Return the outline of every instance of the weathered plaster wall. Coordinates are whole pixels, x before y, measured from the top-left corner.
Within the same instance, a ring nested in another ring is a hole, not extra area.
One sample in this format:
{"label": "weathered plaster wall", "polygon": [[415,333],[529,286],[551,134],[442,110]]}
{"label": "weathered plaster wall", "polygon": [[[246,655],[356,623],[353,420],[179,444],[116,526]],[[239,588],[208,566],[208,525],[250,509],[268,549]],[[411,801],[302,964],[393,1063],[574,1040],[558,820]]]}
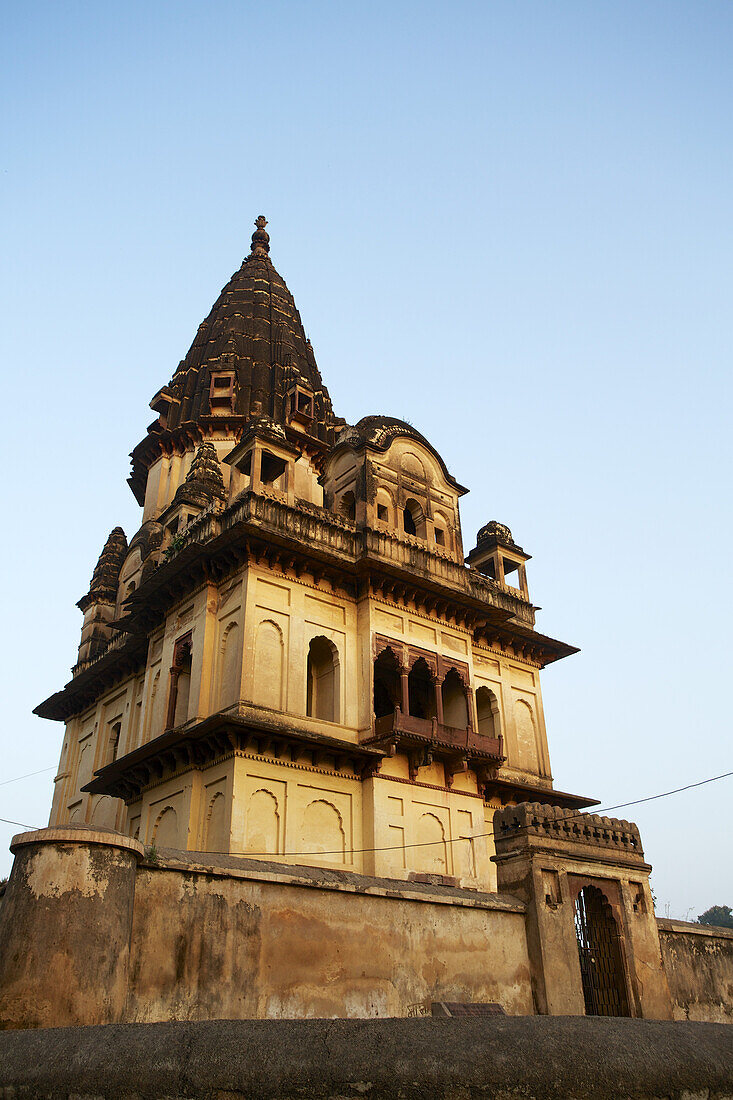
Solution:
{"label": "weathered plaster wall", "polygon": [[663,963],[672,995],[674,1018],[725,1023],[733,1023],[733,931],[674,920],[657,919]]}
{"label": "weathered plaster wall", "polygon": [[0,1027],[42,1027],[116,1022],[121,1019],[126,997],[136,864],[143,848],[134,841],[113,833],[98,833],[66,827],[24,834],[35,842],[14,840],[15,860],[0,911]]}
{"label": "weathered plaster wall", "polygon": [[9,1100],[87,1097],[109,1100],[167,1096],[171,1100],[342,1100],[346,1097],[366,1097],[370,1100],[513,1100],[728,1100],[733,1096],[733,1053],[727,1029],[719,1025],[611,1019],[527,1018],[439,1019],[359,1021],[231,1021],[130,1025],[5,1033],[0,1035],[0,1093]]}
{"label": "weathered plaster wall", "polygon": [[136,886],[128,1001],[124,1018],[135,1022],[173,1019],[406,1016],[410,1005],[425,1001],[495,1001],[513,1015],[533,1013],[522,907],[509,899],[466,891],[299,868],[288,874],[275,864],[252,864],[247,869],[236,859],[197,865],[192,854],[185,862],[174,853],[162,853],[160,865],[140,867]]}

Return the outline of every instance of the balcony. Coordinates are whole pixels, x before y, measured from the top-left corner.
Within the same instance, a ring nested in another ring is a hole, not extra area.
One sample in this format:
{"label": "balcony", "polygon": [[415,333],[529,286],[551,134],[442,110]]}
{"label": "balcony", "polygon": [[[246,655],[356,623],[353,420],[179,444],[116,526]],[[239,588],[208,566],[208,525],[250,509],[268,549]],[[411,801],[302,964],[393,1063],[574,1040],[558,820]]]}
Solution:
{"label": "balcony", "polygon": [[447,782],[450,787],[453,775],[469,766],[484,774],[495,771],[505,761],[502,736],[492,737],[477,732],[469,728],[461,729],[441,724],[435,719],[423,719],[404,714],[397,707],[394,713],[374,719],[374,733],[366,743],[380,747],[390,747],[394,752],[398,748],[408,754],[411,778],[416,778],[418,768],[429,764],[435,756],[444,761]]}

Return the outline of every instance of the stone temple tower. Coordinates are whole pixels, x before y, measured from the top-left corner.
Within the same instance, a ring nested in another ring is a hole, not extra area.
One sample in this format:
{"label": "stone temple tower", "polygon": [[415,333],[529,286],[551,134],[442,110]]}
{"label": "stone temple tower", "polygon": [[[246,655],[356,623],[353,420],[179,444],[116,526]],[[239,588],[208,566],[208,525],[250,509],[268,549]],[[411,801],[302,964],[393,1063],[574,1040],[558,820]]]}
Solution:
{"label": "stone temple tower", "polygon": [[143,511],[140,529],[128,541],[119,527],[110,534],[80,606],[85,618],[73,680],[37,708],[38,714],[67,724],[50,821],[114,828],[150,846],[253,856],[401,877],[424,873],[489,889],[496,885],[492,837],[482,838],[496,808],[528,799],[566,808],[590,803],[553,788],[540,689],[540,669],[574,649],[537,632],[525,571],[527,556],[502,523],[487,523],[465,562],[458,501],[465,492],[431,444],[406,422],[372,414],[352,426],[335,416],[291,293],[273,266],[265,218],[258,217],[250,254],[225,287],[170,381],[150,401],[157,417],[133,452],[130,485]]}
{"label": "stone temple tower", "polygon": [[265,218],[258,217],[250,253],[222,292],[171,379],[151,400],[156,417],[132,453],[130,485],[143,512],[137,533],[110,532],[80,606],[84,620],[71,681],[37,708],[38,715],[66,724],[49,828],[14,837],[15,864],[0,909],[0,1027],[215,1018],[418,1015],[440,1004],[492,1003],[511,1013],[671,1015],[640,833],[631,823],[580,812],[592,802],[554,788],[540,687],[541,669],[575,650],[537,630],[523,550],[506,524],[488,521],[465,556],[458,505],[465,490],[427,439],[401,419],[369,414],[352,426],[335,415],[293,299],[273,265]]}

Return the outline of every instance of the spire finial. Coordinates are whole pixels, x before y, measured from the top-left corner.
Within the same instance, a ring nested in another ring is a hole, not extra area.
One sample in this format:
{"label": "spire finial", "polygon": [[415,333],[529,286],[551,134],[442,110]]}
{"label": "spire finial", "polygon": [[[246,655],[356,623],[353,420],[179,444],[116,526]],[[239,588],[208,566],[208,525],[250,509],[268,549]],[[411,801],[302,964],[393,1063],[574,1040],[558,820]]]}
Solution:
{"label": "spire finial", "polygon": [[267,258],[270,249],[269,242],[269,235],[264,228],[268,223],[264,215],[259,215],[254,223],[256,229],[252,236],[252,241],[251,252],[248,259],[257,258]]}

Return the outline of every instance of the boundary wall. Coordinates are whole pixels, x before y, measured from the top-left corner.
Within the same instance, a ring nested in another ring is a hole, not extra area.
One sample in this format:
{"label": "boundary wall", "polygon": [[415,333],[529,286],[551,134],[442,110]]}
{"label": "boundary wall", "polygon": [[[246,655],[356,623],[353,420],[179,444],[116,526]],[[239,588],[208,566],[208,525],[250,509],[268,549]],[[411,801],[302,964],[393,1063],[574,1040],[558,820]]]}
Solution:
{"label": "boundary wall", "polygon": [[699,1020],[733,1024],[733,930],[668,919],[657,919],[663,964],[666,972],[672,998],[674,1018],[680,1020]]}

